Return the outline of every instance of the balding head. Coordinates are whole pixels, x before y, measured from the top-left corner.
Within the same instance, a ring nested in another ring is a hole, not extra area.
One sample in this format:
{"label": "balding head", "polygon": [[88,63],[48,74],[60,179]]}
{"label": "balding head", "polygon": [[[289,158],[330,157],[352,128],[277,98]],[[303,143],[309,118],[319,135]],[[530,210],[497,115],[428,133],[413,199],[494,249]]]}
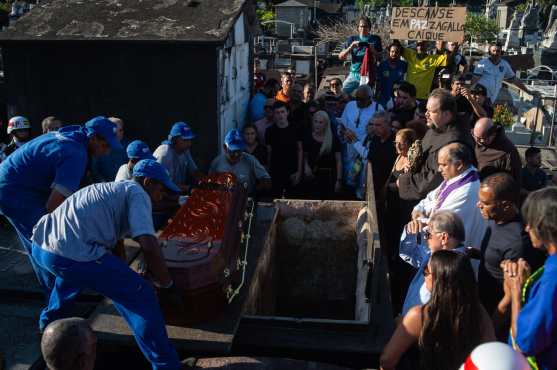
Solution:
{"label": "balding head", "polygon": [[459,143],[450,143],[441,148],[438,154],[438,161],[439,171],[445,180],[451,179],[459,175],[465,171],[470,167],[472,160],[472,154],[470,149],[466,145]]}
{"label": "balding head", "polygon": [[117,130],[116,135],[119,141],[120,141],[123,139],[124,135],[124,123],[122,119],[115,117],[109,117],[108,120],[109,120],[115,124],[117,126]]}
{"label": "balding head", "polygon": [[362,85],[357,88],[357,89],[355,93],[355,97],[357,102],[357,106],[360,108],[364,108],[369,106],[372,102],[372,90],[370,86],[368,85]]}
{"label": "balding head", "polygon": [[94,367],[96,352],[96,338],[94,333],[86,320],[79,318],[68,318],[55,321],[48,325],[44,332],[41,342],[41,350],[45,361],[49,370],[92,370]]}
{"label": "balding head", "polygon": [[489,118],[480,118],[476,123],[472,131],[474,139],[477,144],[481,146],[486,146],[492,143],[494,137],[496,133],[496,126],[493,121]]}

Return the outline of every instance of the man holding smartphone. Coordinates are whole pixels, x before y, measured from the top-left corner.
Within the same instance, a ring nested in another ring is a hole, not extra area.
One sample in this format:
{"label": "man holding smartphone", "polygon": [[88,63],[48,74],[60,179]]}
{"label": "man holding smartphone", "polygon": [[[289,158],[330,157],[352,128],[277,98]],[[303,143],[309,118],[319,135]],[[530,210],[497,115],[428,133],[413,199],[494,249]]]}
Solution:
{"label": "man holding smartphone", "polygon": [[[465,74],[453,80],[451,86],[451,93],[455,98],[457,106],[457,114],[462,123],[466,124],[472,128],[478,119],[484,117],[488,117],[490,110],[487,106],[484,106],[487,101],[485,101],[483,106],[475,97],[470,90],[473,76],[469,74]],[[474,90],[475,94],[478,90]]]}
{"label": "man holding smartphone", "polygon": [[[343,91],[350,95],[360,84],[360,73],[363,60],[368,48],[374,54],[376,62],[378,59],[378,53],[382,52],[382,45],[380,37],[376,35],[370,34],[371,26],[371,20],[367,17],[363,16],[358,19],[358,35],[351,36],[342,44],[343,49],[339,54],[339,60],[347,60],[349,54],[351,57],[351,62],[350,71],[343,84]],[[376,68],[375,64],[369,68]]]}

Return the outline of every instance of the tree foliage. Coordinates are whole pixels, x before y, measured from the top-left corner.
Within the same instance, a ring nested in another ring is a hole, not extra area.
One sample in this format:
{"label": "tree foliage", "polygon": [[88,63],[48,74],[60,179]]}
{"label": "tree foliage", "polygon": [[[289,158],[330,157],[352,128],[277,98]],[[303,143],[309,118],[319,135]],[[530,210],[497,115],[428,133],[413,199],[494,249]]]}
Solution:
{"label": "tree foliage", "polygon": [[[262,23],[268,21],[276,20],[275,19],[275,15],[273,11],[265,9],[257,9],[256,12],[259,22]],[[273,28],[273,24],[262,24],[261,27],[265,30],[270,30]]]}
{"label": "tree foliage", "polygon": [[464,27],[466,40],[470,41],[472,40],[478,42],[488,42],[496,40],[499,32],[499,28],[495,20],[490,19],[481,14],[468,13],[466,19]]}
{"label": "tree foliage", "polygon": [[365,5],[369,5],[373,7],[379,7],[386,6],[386,0],[356,0],[356,7],[357,5],[358,9],[363,10],[363,9]]}

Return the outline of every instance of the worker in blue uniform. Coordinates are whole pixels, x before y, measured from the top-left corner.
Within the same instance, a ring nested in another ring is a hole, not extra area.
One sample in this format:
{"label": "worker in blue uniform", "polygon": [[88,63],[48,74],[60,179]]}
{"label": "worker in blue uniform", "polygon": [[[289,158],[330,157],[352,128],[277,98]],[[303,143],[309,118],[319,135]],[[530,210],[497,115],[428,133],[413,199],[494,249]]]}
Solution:
{"label": "worker in blue uniform", "polygon": [[153,159],[145,159],[138,162],[133,168],[133,180],[93,184],[78,191],[69,197],[53,212],[42,217],[36,225],[32,238],[32,257],[37,265],[42,280],[46,282],[50,293],[49,304],[40,314],[39,329],[44,329],[49,323],[67,315],[68,307],[75,299],[81,289],[91,289],[111,299],[115,307],[133,330],[135,338],[144,355],[151,363],[153,369],[178,369],[182,368],[175,350],[169,341],[158,301],[151,283],[129,268],[126,262],[112,254],[118,240],[128,236],[137,241],[142,249],[146,264],[153,277],[153,284],[160,288],[160,298],[174,297],[173,302],[184,302],[170,276],[155,234],[152,218],[152,202],[159,201],[165,191],[180,192],[179,188],[172,182],[166,169]]}
{"label": "worker in blue uniform", "polygon": [[494,317],[500,321],[510,312],[511,322],[509,341],[513,348],[526,356],[532,370],[552,370],[557,369],[557,195],[557,187],[548,187],[543,189],[530,193],[522,208],[522,213],[530,239],[534,248],[545,251],[547,255],[544,265],[535,271],[531,270],[527,262],[523,258],[516,261],[506,260],[502,262],[501,266],[504,273],[505,285],[505,295],[499,303]]}
{"label": "worker in blue uniform", "polygon": [[0,214],[4,215],[16,231],[27,253],[31,255],[31,245],[29,240],[36,222],[45,214],[53,211],[70,195],[78,189],[87,167],[88,156],[96,156],[108,154],[111,148],[118,148],[120,144],[115,136],[116,125],[104,117],[96,117],[89,121],[83,126],[67,126],[58,131],[42,135],[32,140],[21,147],[0,164]]}

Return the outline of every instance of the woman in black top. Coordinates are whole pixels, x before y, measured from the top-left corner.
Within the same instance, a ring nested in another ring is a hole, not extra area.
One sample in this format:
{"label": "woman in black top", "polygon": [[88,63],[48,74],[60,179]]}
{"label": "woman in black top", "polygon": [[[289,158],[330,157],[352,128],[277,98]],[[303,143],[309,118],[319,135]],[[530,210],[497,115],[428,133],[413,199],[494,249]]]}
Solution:
{"label": "woman in black top", "polygon": [[304,174],[308,188],[308,195],[313,199],[332,199],[335,192],[341,191],[342,164],[340,150],[340,144],[337,138],[333,135],[328,114],[324,111],[318,111],[313,116],[311,130],[305,134],[302,142],[304,154]]}
{"label": "woman in black top", "polygon": [[261,164],[265,167],[267,167],[268,159],[268,152],[266,147],[259,144],[257,136],[257,130],[255,126],[250,124],[246,124],[243,129],[243,135],[246,146],[244,152],[252,155],[258,159]]}
{"label": "woman in black top", "polygon": [[432,254],[429,262],[424,271],[425,286],[431,293],[431,297],[427,304],[412,307],[404,317],[384,349],[380,359],[380,370],[395,370],[402,355],[413,347],[418,346],[420,357],[420,364],[411,368],[425,370],[457,370],[466,359],[469,353],[478,345],[495,340],[495,336],[491,319],[479,301],[476,281],[470,261],[464,254],[451,250],[441,250]]}

